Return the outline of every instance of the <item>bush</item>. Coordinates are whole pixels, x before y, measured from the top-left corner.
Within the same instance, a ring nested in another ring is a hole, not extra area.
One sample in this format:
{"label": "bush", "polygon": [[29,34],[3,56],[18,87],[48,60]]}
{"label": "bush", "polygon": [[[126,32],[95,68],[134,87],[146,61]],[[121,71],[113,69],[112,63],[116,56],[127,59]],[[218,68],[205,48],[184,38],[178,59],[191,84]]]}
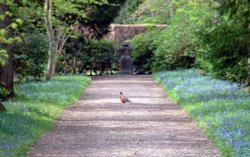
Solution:
{"label": "bush", "polygon": [[[172,18],[170,23],[167,28],[158,33],[154,32],[147,32],[137,36],[132,41],[132,45],[134,49],[133,57],[134,63],[136,67],[139,71],[151,71],[150,68],[151,68],[153,72],[169,69],[184,68],[189,68],[195,66],[195,60],[196,52],[199,47],[198,42],[197,32],[205,26],[205,21],[210,18],[213,13],[211,9],[207,3],[195,2],[186,2],[184,3],[176,4],[176,14]],[[171,5],[169,4],[164,7],[169,7],[169,13]],[[163,0],[158,2],[161,3],[165,1]],[[145,57],[145,59],[142,58]]]}
{"label": "bush", "polygon": [[0,103],[3,101],[7,100],[7,96],[8,97],[10,93],[6,88],[0,87]]}
{"label": "bush", "polygon": [[103,40],[91,39],[85,39],[81,37],[79,38],[70,38],[66,44],[65,47],[65,51],[59,58],[57,66],[57,72],[60,73],[88,73],[88,71],[91,75],[96,74],[101,75],[107,73],[111,73],[115,71],[117,71],[117,56],[114,45],[111,42]]}
{"label": "bush", "polygon": [[175,16],[171,20],[170,25],[162,32],[160,36],[156,39],[155,43],[156,47],[153,65],[153,71],[159,71],[167,69],[185,68],[189,68],[195,65],[196,52],[199,46],[197,40],[198,42],[197,34],[198,30],[202,29],[205,23],[206,19],[210,18],[212,13],[213,13],[209,7],[206,3],[195,3],[189,2],[191,3],[183,4],[177,8]]}
{"label": "bush", "polygon": [[205,30],[208,30],[201,33],[200,36],[201,41],[200,45],[200,49],[197,60],[201,68],[206,71],[210,73],[214,76],[221,79],[226,79],[231,81],[235,81],[243,83],[247,83],[247,60],[249,52],[248,45],[249,47],[249,34],[242,24],[238,23],[233,23],[225,21],[217,25],[213,23],[213,26],[209,25]]}
{"label": "bush", "polygon": [[154,41],[157,36],[158,38],[158,36],[161,31],[162,30],[155,28],[157,29],[151,29],[145,32],[134,37],[131,41],[131,45],[133,49],[132,57],[133,63],[133,65],[136,71],[136,73],[143,74],[148,73],[152,73],[151,68],[153,60],[153,52],[155,49],[155,45],[153,45],[153,41]]}
{"label": "bush", "polygon": [[14,70],[16,77],[20,79],[27,78],[38,80],[42,77],[44,73],[47,56],[48,50],[48,43],[46,34],[33,32],[34,33],[25,34],[27,35],[23,38],[23,42],[19,43],[16,44],[13,49],[14,53]]}
{"label": "bush", "polygon": [[149,0],[144,0],[138,7],[138,9],[132,14],[132,18],[135,24],[136,23],[142,23],[161,24],[165,24],[169,22],[169,19],[172,15],[173,9],[173,2],[172,4],[171,0],[159,0],[155,1]]}
{"label": "bush", "polygon": [[[220,16],[215,18],[208,21],[206,27],[204,27],[203,31],[199,33],[200,49],[199,54],[198,52],[197,60],[201,68],[207,72],[211,73],[214,76],[221,79],[225,79],[238,82],[245,84],[249,84],[249,81],[247,81],[247,58],[249,58],[250,47],[249,34],[250,34],[249,25],[249,21],[248,16],[250,11],[249,6],[250,2],[245,1],[229,7],[236,7],[235,9],[227,9],[234,13],[234,15],[229,15],[229,13],[225,13]],[[245,9],[241,8],[245,6]],[[247,11],[249,13],[243,13]],[[229,1],[225,3],[230,3]],[[239,7],[238,10],[236,8]]]}
{"label": "bush", "polygon": [[2,112],[6,112],[7,111],[5,107],[2,103],[2,101],[8,100],[7,99],[10,93],[8,90],[2,87],[0,87],[0,114]]}
{"label": "bush", "polygon": [[156,39],[155,44],[157,47],[155,51],[155,56],[153,66],[153,71],[159,71],[167,69],[174,69],[178,67],[189,67],[193,66],[195,58],[196,40],[194,35],[193,28],[192,24],[184,17],[179,16],[181,17],[175,17],[175,21],[167,28],[163,31],[162,32],[160,36]]}

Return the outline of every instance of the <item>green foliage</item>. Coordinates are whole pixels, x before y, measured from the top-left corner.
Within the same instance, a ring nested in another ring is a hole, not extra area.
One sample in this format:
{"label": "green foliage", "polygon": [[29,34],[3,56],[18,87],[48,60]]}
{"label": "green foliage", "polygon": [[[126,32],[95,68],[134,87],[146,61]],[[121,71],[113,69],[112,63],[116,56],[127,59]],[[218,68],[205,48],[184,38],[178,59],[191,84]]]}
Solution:
{"label": "green foliage", "polygon": [[82,76],[55,76],[51,81],[45,82],[34,82],[16,85],[16,91],[17,97],[11,100],[4,103],[9,112],[0,114],[0,156],[4,157],[8,156],[15,157],[25,156],[30,146],[36,141],[45,133],[52,128],[53,124],[58,118],[66,107],[72,104],[77,101],[85,88],[90,82],[90,78]]}
{"label": "green foliage", "polygon": [[10,93],[6,88],[4,88],[0,87],[0,103],[3,101],[5,101]]}
{"label": "green foliage", "polygon": [[83,9],[86,15],[84,24],[83,22],[82,24],[83,28],[86,36],[93,38],[97,38],[99,39],[109,32],[109,26],[113,21],[116,16],[117,16],[120,9],[125,0],[108,0],[107,3],[100,3],[102,4],[96,3],[91,3],[85,6],[85,8]]}
{"label": "green foliage", "polygon": [[171,19],[171,23],[169,25],[161,34],[155,41],[156,48],[153,66],[153,71],[159,71],[167,69],[174,69],[179,67],[183,67],[188,68],[194,66],[197,47],[198,47],[197,42],[197,38],[196,33],[204,23],[203,21],[207,19],[210,16],[208,12],[210,11],[206,3],[186,3],[178,7],[175,16]]}
{"label": "green foliage", "polygon": [[23,23],[23,21],[19,18],[14,18],[14,16],[11,11],[10,6],[13,5],[13,1],[4,0],[0,5],[1,5],[0,16],[0,21],[1,25],[0,32],[0,67],[6,64],[8,56],[7,53],[6,49],[7,45],[9,45],[15,42],[19,42],[20,41],[20,37],[16,35],[11,34],[11,32],[16,32],[16,31]]}
{"label": "green foliage", "polygon": [[249,70],[247,67],[247,58],[249,58],[250,46],[250,42],[249,38],[250,32],[249,28],[250,18],[249,19],[250,11],[250,2],[248,1],[228,0],[230,1],[219,0],[219,6],[217,9],[221,15],[208,21],[204,31],[200,32],[200,49],[198,57],[198,61],[201,67],[206,71],[217,77],[233,81],[249,84],[247,81],[247,74]]}
{"label": "green foliage", "polygon": [[160,35],[158,34],[162,31],[161,30],[156,28],[154,29],[150,29],[145,32],[134,37],[130,42],[132,47],[133,47],[133,51],[132,55],[133,65],[136,71],[136,73],[142,74],[147,73],[152,73],[151,68],[153,60],[153,53],[156,47],[155,46],[153,43],[153,41]]}
{"label": "green foliage", "polygon": [[100,38],[107,33],[108,33],[109,26],[110,24],[117,15],[119,10],[121,6],[125,0],[94,0],[90,1],[84,0],[71,1],[59,0],[55,0],[54,2],[53,0],[54,7],[55,7],[53,11],[53,23],[56,27],[60,28],[60,31],[64,30],[65,31],[69,31],[72,26],[83,30],[84,35],[88,37]]}
{"label": "green foliage", "polygon": [[16,1],[11,7],[11,11],[13,15],[14,18],[19,19],[21,20],[23,24],[21,28],[20,26],[18,29],[18,34],[21,36],[25,35],[25,34],[33,31],[40,32],[44,32],[45,30],[44,25],[44,21],[43,4],[44,2],[33,0],[28,1],[24,0],[18,0],[20,1]]}
{"label": "green foliage", "polygon": [[219,78],[227,79],[233,81],[244,83],[247,77],[247,61],[249,49],[246,47],[250,44],[248,40],[248,34],[239,23],[235,23],[231,24],[227,23],[223,23],[219,25],[211,28],[207,31],[203,32],[203,36],[201,36],[202,41],[201,46],[197,60],[201,68],[215,76]]}
{"label": "green foliage", "polygon": [[[48,43],[54,41],[48,41],[43,34],[45,34],[44,17],[44,2],[32,0],[30,1],[23,0],[19,1],[11,1],[10,12],[7,13],[11,15],[14,21],[9,27],[0,31],[1,36],[5,37],[9,28],[16,29],[15,34],[22,37],[23,41],[14,45],[15,73],[18,78],[31,77],[35,79],[39,79],[44,71],[45,57],[47,56],[43,53],[48,50]],[[53,11],[53,28],[55,28],[54,33],[57,39],[54,43],[58,43],[58,47],[63,47],[63,41],[71,31],[72,27],[77,28],[81,31],[80,26],[84,28],[85,35],[89,37],[97,37],[99,38],[108,32],[108,26],[119,11],[120,7],[124,0],[104,0],[100,1],[94,0],[80,0],[74,1],[54,0],[53,3],[54,8]],[[5,50],[0,50],[0,64],[3,64],[7,57]],[[12,39],[7,39],[4,40],[9,43],[15,41]],[[16,26],[25,23],[21,28]],[[75,35],[73,32],[71,36]],[[7,4],[7,1],[3,2]],[[35,32],[35,34],[29,32]]]}
{"label": "green foliage", "polygon": [[217,10],[223,15],[228,15],[229,17],[229,19],[236,21],[234,22],[239,22],[244,24],[245,28],[248,28],[250,21],[250,16],[249,18],[250,12],[250,1],[246,0],[217,0],[217,1],[220,5],[218,9]]}
{"label": "green foliage", "polygon": [[0,113],[3,112],[7,112],[7,110],[1,102],[0,103]]}
{"label": "green foliage", "polygon": [[174,10],[174,6],[171,0],[159,0],[155,1],[149,0],[144,0],[138,7],[131,16],[132,16],[132,19],[133,23],[143,23],[160,24],[164,24],[168,23],[169,19],[172,15],[172,13]]}
{"label": "green foliage", "polygon": [[[247,68],[247,58],[249,58],[250,45],[249,38],[250,31],[249,27],[250,19],[250,2],[248,1],[231,0],[205,1],[202,0],[192,1],[183,0],[179,1],[171,1],[171,3],[163,3],[165,0],[155,2],[146,0],[140,4],[138,8],[134,13],[138,19],[133,21],[135,23],[146,22],[155,23],[155,21],[150,21],[151,16],[155,20],[157,20],[157,15],[165,20],[161,19],[160,22],[168,21],[169,25],[166,29],[156,35],[151,39],[148,38],[147,33],[139,36],[132,40],[134,42],[133,47],[135,47],[135,58],[142,58],[142,56],[139,57],[138,54],[143,54],[142,52],[138,53],[138,46],[140,42],[145,44],[141,47],[141,51],[144,51],[145,58],[147,58],[146,51],[152,49],[154,54],[150,61],[153,61],[152,71],[159,71],[167,69],[174,69],[180,67],[188,68],[193,66],[197,66],[208,72],[214,76],[224,79],[249,84],[247,80],[250,76],[247,76],[250,68]],[[170,16],[164,16],[156,13],[161,11],[161,7],[166,8],[164,14]],[[137,64],[135,59],[135,65],[147,66],[146,62]],[[169,15],[174,12],[173,16]]]}
{"label": "green foliage", "polygon": [[8,56],[5,49],[1,49],[0,52],[0,66],[3,66],[5,63]]}
{"label": "green foliage", "polygon": [[[188,23],[182,22],[184,23],[176,23],[171,25],[166,29],[164,30],[160,36],[155,42],[157,46],[157,48],[155,52],[155,56],[153,66],[153,71],[159,71],[167,69],[173,69],[177,67],[188,67],[192,66],[194,62],[195,52],[195,38],[193,35],[193,31],[192,26]],[[184,19],[179,19],[182,20],[186,20]]]}
{"label": "green foliage", "polygon": [[126,0],[126,2],[125,2],[120,10],[118,15],[114,20],[115,23],[124,24],[133,23],[135,22],[133,18],[132,17],[133,12],[135,12],[136,8],[137,10],[140,3],[141,5],[142,0]]}
{"label": "green foliage", "polygon": [[47,43],[47,37],[45,34],[37,32],[34,32],[27,34],[23,37],[23,41],[20,43],[18,43],[13,46],[14,56],[14,65],[15,63],[14,70],[15,74],[18,79],[21,79],[26,77],[37,80],[41,78],[43,76],[45,68],[45,64],[47,57],[48,46]]}
{"label": "green foliage", "polygon": [[113,43],[104,40],[100,40],[93,39],[86,41],[86,51],[85,51],[87,54],[89,59],[86,65],[90,66],[85,68],[92,71],[92,69],[95,73],[99,72],[99,74],[103,74],[106,72],[112,72],[112,71],[117,69],[117,64],[116,66],[117,59],[117,55]]}
{"label": "green foliage", "polygon": [[117,64],[116,66],[117,58],[115,48],[112,42],[109,42],[105,40],[89,39],[85,39],[81,37],[79,38],[70,38],[68,42],[65,46],[65,51],[59,58],[57,72],[62,73],[85,73],[90,72],[92,75],[94,71],[95,74],[104,74],[108,72],[111,73],[117,70]]}

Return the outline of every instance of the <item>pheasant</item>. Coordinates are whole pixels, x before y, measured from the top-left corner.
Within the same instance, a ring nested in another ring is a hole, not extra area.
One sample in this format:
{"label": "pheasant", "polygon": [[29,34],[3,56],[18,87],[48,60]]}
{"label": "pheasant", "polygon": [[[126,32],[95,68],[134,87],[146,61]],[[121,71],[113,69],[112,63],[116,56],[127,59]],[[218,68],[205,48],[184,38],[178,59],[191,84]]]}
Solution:
{"label": "pheasant", "polygon": [[131,102],[129,99],[124,96],[122,92],[120,92],[120,99],[123,104],[125,104],[127,102]]}

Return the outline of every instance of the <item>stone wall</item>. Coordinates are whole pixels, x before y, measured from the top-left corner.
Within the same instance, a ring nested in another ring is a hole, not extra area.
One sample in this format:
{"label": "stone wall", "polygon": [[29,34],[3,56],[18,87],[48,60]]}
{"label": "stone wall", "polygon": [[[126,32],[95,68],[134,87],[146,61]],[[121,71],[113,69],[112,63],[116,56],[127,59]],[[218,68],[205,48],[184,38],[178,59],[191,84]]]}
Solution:
{"label": "stone wall", "polygon": [[111,40],[115,41],[120,44],[129,39],[131,39],[136,35],[145,31],[147,28],[152,27],[156,27],[162,29],[167,27],[167,25],[152,25],[134,24],[111,24],[110,29],[110,33],[105,37]]}

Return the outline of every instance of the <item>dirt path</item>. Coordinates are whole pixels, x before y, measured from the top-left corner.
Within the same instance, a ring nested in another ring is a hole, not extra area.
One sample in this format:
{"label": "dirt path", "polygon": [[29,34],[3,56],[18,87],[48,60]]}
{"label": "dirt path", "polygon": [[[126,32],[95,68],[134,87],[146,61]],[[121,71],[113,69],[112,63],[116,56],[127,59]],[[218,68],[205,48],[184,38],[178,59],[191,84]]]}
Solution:
{"label": "dirt path", "polygon": [[[63,114],[61,119],[56,124],[53,130],[42,138],[38,143],[33,146],[28,156],[33,157],[128,157],[214,157],[219,156],[209,141],[203,136],[201,132],[190,119],[178,106],[167,99],[163,90],[151,78],[151,76],[112,76],[108,77],[96,77],[80,99],[80,101],[71,107]],[[118,98],[121,90],[133,103],[123,105]]]}

